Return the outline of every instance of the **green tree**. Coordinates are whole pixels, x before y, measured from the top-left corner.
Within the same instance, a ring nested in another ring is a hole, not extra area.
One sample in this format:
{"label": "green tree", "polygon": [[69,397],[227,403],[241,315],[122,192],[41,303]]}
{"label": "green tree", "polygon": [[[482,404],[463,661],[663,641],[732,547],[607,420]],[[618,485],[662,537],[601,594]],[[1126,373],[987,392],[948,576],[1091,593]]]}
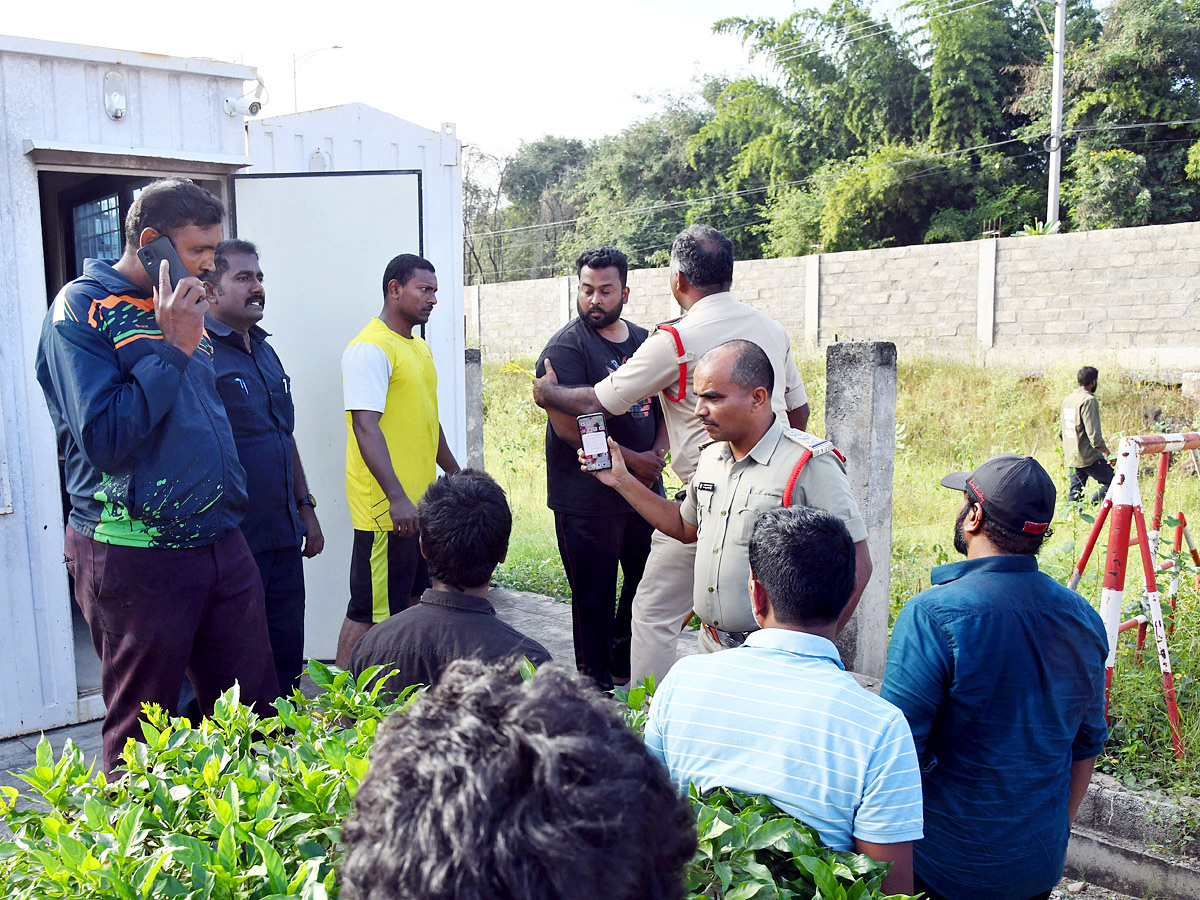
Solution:
{"label": "green tree", "polygon": [[536,141],[521,143],[515,153],[506,160],[500,180],[500,190],[506,199],[503,280],[550,277],[559,273],[568,262],[562,257],[561,246],[574,230],[573,221],[580,211],[573,198],[575,184],[591,156],[592,148],[580,140],[548,135]]}
{"label": "green tree", "polygon": [[[1167,123],[1200,118],[1200,88],[1195,81],[1200,68],[1200,0],[1116,0],[1101,13],[1101,31],[1070,45],[1065,60],[1064,125],[1066,130],[1063,197],[1083,211],[1072,210],[1071,221],[1078,227],[1113,227],[1118,224],[1148,224],[1192,220],[1200,216],[1200,189],[1187,175],[1189,148],[1200,135],[1196,124],[1176,125]],[[1049,61],[1026,74],[1024,91],[1017,104],[1035,116],[1032,129],[1048,130],[1050,69]],[[1111,191],[1125,191],[1124,204]]]}
{"label": "green tree", "polygon": [[935,149],[951,150],[1006,140],[1028,119],[1008,107],[1021,85],[1020,67],[1040,60],[1048,46],[1044,33],[1028,3],[1015,4],[1012,0],[994,0],[986,3],[951,6],[943,0],[917,0],[908,6],[928,40],[931,108],[930,141]]}
{"label": "green tree", "polygon": [[1063,198],[1070,203],[1070,217],[1073,224],[1080,229],[1094,229],[1137,226],[1147,224],[1151,214],[1151,190],[1144,185],[1147,166],[1145,157],[1126,149],[1076,152],[1074,160],[1074,178],[1063,186]]}
{"label": "green tree", "polygon": [[886,20],[871,17],[868,5],[857,0],[834,0],[827,13],[812,9],[797,12],[783,20],[731,18],[717,22],[714,31],[739,35],[752,58],[763,57],[771,68],[767,80],[743,78],[728,85],[717,100],[716,113],[692,144],[697,149],[711,142],[736,141],[743,146],[723,175],[734,187],[755,187],[803,179],[829,160],[843,158],[864,147],[912,139],[923,132],[928,115],[928,79],[915,63],[911,49]]}
{"label": "green tree", "polygon": [[742,256],[760,255],[759,237],[745,226],[761,221],[753,201],[734,196],[717,173],[730,164],[736,145],[711,143],[695,148],[691,141],[713,114],[713,109],[703,93],[686,98],[669,98],[663,111],[598,142],[587,167],[581,173],[571,200],[578,206],[580,217],[575,231],[564,247],[571,255],[586,247],[609,243],[625,251],[635,267],[666,264],[671,242],[677,232],[695,221],[704,221],[727,232]]}

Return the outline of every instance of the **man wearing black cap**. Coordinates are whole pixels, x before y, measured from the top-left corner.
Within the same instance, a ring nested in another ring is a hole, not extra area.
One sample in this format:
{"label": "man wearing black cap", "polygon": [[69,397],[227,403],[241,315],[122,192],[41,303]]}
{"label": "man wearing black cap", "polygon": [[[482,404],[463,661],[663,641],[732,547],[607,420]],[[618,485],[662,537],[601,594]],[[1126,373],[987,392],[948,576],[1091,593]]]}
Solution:
{"label": "man wearing black cap", "polygon": [[1035,554],[1049,534],[1057,496],[1052,480],[1034,458],[1005,453],[989,460],[970,473],[951,473],[940,483],[965,495],[955,522],[954,546],[967,560],[933,568],[930,589],[914,597],[900,613],[893,631],[881,696],[901,709],[909,722],[922,769],[925,837],[914,845],[915,886],[932,900],[1032,900],[1047,897],[1061,875],[1072,819],[1084,795],[1105,737],[1105,629],[1097,612],[1081,597],[1038,570]]}

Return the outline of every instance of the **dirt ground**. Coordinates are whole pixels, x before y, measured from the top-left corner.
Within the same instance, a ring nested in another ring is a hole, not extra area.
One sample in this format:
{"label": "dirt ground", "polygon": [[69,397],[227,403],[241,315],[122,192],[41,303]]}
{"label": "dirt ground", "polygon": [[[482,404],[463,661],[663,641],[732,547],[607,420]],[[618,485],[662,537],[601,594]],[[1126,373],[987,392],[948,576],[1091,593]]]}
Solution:
{"label": "dirt ground", "polygon": [[1072,891],[1068,887],[1079,884],[1076,879],[1064,878],[1051,893],[1051,900],[1101,900],[1138,900],[1125,894],[1115,892],[1102,887],[1085,882],[1082,890]]}

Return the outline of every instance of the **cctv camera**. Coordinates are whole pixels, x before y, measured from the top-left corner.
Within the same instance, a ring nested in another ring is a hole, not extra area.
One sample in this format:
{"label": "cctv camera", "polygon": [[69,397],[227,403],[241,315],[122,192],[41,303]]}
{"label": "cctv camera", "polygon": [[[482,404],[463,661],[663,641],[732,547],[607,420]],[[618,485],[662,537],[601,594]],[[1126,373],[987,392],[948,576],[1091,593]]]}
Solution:
{"label": "cctv camera", "polygon": [[226,98],[224,101],[224,110],[228,115],[232,117],[237,115],[254,116],[258,115],[262,108],[262,104],[258,99],[242,98]]}

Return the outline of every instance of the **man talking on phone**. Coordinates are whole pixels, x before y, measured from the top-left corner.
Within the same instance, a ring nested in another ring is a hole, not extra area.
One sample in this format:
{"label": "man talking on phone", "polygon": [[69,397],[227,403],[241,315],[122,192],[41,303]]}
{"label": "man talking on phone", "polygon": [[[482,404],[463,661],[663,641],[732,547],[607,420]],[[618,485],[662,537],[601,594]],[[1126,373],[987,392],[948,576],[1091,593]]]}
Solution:
{"label": "man talking on phone", "polygon": [[[59,291],[45,319],[35,366],[56,431],[71,503],[64,555],[100,661],[104,702],[103,749],[105,772],[114,773],[128,737],[140,738],[140,706],[148,701],[175,711],[184,674],[193,684],[202,711],[209,714],[219,693],[239,681],[242,701],[265,713],[277,690],[258,569],[239,527],[246,510],[245,474],[238,458],[230,425],[215,385],[212,344],[203,326],[208,306],[201,277],[212,271],[224,213],[221,201],[188,180],[166,178],[143,188],[125,218],[125,254],[115,262],[86,259],[83,274]],[[172,246],[153,275],[144,268],[137,251],[165,235]],[[175,254],[187,275],[171,285],[169,254]]]}

